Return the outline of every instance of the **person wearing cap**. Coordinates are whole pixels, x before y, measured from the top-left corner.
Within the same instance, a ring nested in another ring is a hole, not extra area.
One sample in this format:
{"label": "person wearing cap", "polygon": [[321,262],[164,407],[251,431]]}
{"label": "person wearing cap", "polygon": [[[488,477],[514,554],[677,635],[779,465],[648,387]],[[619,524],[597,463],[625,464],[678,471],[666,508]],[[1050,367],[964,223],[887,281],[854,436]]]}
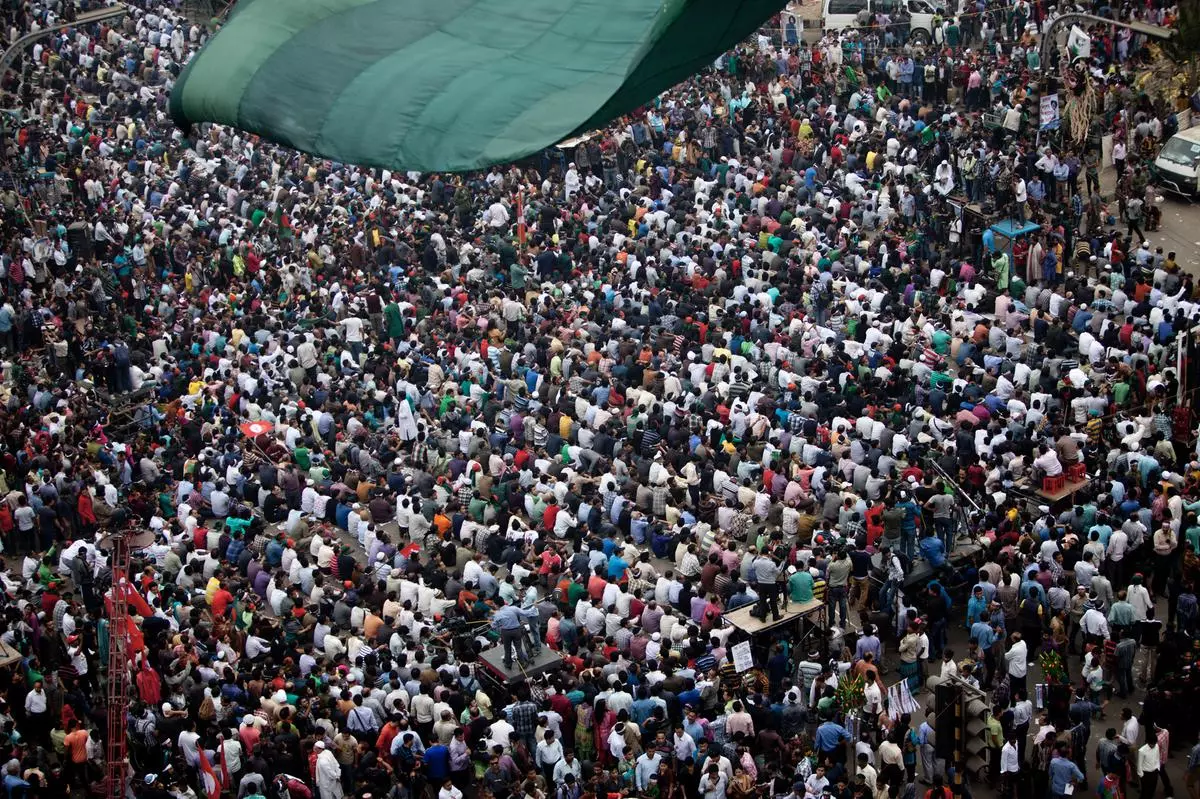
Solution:
{"label": "person wearing cap", "polygon": [[316,753],[315,764],[315,780],[321,799],[342,799],[343,792],[341,767],[333,751],[329,750],[323,740],[319,740],[314,743],[313,748]]}

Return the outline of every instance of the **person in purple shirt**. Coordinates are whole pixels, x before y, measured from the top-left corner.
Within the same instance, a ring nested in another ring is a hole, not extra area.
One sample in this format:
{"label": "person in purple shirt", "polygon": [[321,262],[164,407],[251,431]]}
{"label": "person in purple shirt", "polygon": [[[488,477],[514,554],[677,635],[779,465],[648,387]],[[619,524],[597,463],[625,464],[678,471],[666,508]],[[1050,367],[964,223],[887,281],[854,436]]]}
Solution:
{"label": "person in purple shirt", "polygon": [[699,624],[703,621],[703,617],[704,611],[707,605],[707,600],[702,596],[698,595],[692,597],[690,602],[689,615],[692,621]]}
{"label": "person in purple shirt", "polygon": [[863,659],[868,652],[873,654],[875,663],[881,662],[882,654],[882,648],[880,640],[875,634],[874,627],[868,624],[863,627],[862,635],[858,639],[856,646],[855,656],[855,660]]}

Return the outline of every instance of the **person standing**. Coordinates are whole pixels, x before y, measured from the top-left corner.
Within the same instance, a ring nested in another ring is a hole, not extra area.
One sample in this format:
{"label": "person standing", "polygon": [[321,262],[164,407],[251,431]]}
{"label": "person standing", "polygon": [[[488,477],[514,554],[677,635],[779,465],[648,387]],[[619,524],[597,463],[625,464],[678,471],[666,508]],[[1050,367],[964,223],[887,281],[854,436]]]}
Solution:
{"label": "person standing", "polygon": [[1010,684],[1010,689],[1014,694],[1018,692],[1025,694],[1027,689],[1028,648],[1020,632],[1016,631],[1010,636],[1011,644],[1005,655],[1006,666]]}
{"label": "person standing", "polygon": [[764,551],[753,562],[752,566],[759,596],[753,615],[760,619],[765,621],[768,608],[774,621],[778,621],[782,618],[780,613],[778,598],[780,569],[775,560],[768,552]]}
{"label": "person standing", "polygon": [[870,591],[870,574],[872,567],[872,556],[867,550],[865,540],[860,542],[849,554],[852,566],[850,581],[849,603],[858,613],[867,610]]}
{"label": "person standing", "polygon": [[841,627],[845,629],[847,625],[848,609],[848,588],[852,565],[843,551],[837,551],[834,556],[834,560],[828,565],[827,583],[829,603],[838,613]]}
{"label": "person standing", "polygon": [[1085,776],[1075,763],[1066,754],[1065,747],[1055,746],[1054,755],[1049,764],[1048,770],[1049,782],[1048,794],[1051,799],[1061,799],[1067,795],[1068,786],[1085,781]]}
{"label": "person standing", "polygon": [[1012,799],[1015,795],[1021,769],[1017,734],[1014,728],[1008,732],[1006,741],[1000,751],[1000,789],[1002,799]]}
{"label": "person standing", "polygon": [[1157,736],[1148,731],[1147,740],[1137,751],[1135,762],[1140,787],[1139,794],[1139,799],[1153,799],[1157,790],[1162,764],[1162,757],[1159,749]]}
{"label": "person standing", "polygon": [[49,736],[51,725],[51,718],[48,708],[48,698],[44,688],[43,681],[39,679],[35,681],[32,688],[25,698],[25,710],[29,733],[29,738],[33,741],[48,747],[50,743]]}
{"label": "person standing", "polygon": [[1155,608],[1151,607],[1146,610],[1146,618],[1135,625],[1138,648],[1137,658],[1139,662],[1136,675],[1137,679],[1144,684],[1149,684],[1150,680],[1153,675],[1157,658],[1157,653],[1162,633],[1163,623],[1155,618]]}
{"label": "person standing", "polygon": [[1166,765],[1169,756],[1170,738],[1168,729],[1152,723],[1150,732],[1155,738],[1159,752],[1160,760],[1159,775],[1165,791],[1165,796],[1171,797],[1175,794]]}
{"label": "person standing", "polygon": [[343,793],[343,788],[341,780],[341,769],[334,753],[326,748],[324,741],[318,740],[314,745],[314,749],[317,750],[315,777],[321,799],[342,799]]}

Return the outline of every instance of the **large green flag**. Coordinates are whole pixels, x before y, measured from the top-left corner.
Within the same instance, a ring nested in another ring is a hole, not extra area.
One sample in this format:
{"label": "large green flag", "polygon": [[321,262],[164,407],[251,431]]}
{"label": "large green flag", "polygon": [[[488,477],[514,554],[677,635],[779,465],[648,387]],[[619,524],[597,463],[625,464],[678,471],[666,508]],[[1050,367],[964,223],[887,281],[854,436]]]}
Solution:
{"label": "large green flag", "polygon": [[784,5],[784,0],[242,0],[227,23],[186,67],[171,94],[171,114],[179,125],[214,120],[314,154],[344,162],[396,169],[467,170],[513,160],[602,125],[654,98],[657,94],[704,67]]}

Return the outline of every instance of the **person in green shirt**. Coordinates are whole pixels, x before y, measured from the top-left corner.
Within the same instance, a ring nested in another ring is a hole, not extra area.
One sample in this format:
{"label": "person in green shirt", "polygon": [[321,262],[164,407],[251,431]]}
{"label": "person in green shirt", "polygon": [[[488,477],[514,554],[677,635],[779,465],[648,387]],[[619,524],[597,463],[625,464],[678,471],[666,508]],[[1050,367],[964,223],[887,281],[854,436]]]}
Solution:
{"label": "person in green shirt", "polygon": [[808,569],[796,570],[794,566],[790,568],[794,571],[788,579],[789,600],[793,602],[802,603],[813,601],[814,597],[814,580]]}
{"label": "person in green shirt", "polygon": [[952,338],[949,332],[943,329],[939,329],[934,331],[931,338],[932,347],[936,353],[944,356],[950,354],[950,347]]}
{"label": "person in green shirt", "polygon": [[1121,406],[1125,405],[1131,389],[1130,385],[1126,380],[1122,380],[1113,385],[1112,391],[1114,404]]}
{"label": "person in green shirt", "polygon": [[566,608],[573,612],[575,606],[587,593],[586,588],[580,582],[572,580],[567,588],[566,597]]}
{"label": "person in green shirt", "polygon": [[509,268],[509,275],[510,283],[514,289],[523,291],[526,287],[526,278],[529,273],[525,267],[518,263],[514,262]]}
{"label": "person in green shirt", "polygon": [[1186,519],[1189,525],[1185,530],[1185,538],[1194,553],[1200,554],[1200,526],[1194,513],[1188,513]]}
{"label": "person in green shirt", "polygon": [[394,342],[400,340],[404,335],[404,322],[402,314],[398,304],[393,300],[384,307],[384,317],[388,335]]}
{"label": "person in green shirt", "polygon": [[251,519],[232,516],[226,517],[226,526],[229,530],[231,535],[238,534],[244,535],[251,523]]}
{"label": "person in green shirt", "polygon": [[295,448],[293,452],[293,457],[297,465],[302,471],[307,472],[311,465],[311,452],[306,446],[300,445]]}

